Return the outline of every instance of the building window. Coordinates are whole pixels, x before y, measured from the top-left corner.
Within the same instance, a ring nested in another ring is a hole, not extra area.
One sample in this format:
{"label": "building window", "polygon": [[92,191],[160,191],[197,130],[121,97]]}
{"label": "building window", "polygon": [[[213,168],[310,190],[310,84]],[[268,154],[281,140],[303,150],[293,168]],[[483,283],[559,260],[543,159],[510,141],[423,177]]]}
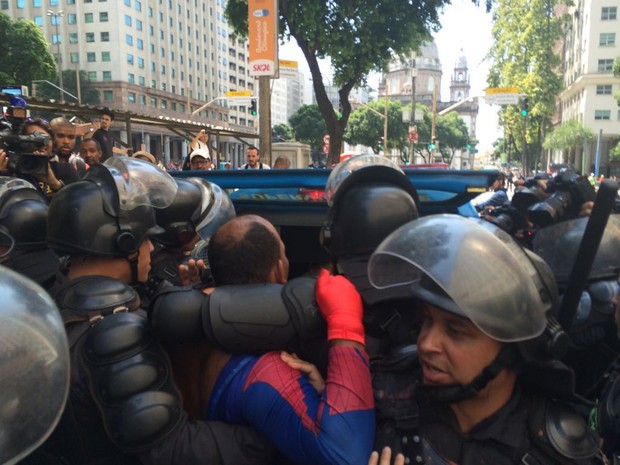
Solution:
{"label": "building window", "polygon": [[611,111],[609,110],[595,110],[594,120],[610,120],[611,118]]}
{"label": "building window", "polygon": [[128,76],[128,82],[132,84],[135,84],[135,75],[133,73],[129,73]]}
{"label": "building window", "polygon": [[131,27],[132,25],[132,20],[131,16],[127,15],[124,16],[125,25]]}
{"label": "building window", "polygon": [[32,4],[33,6],[33,7],[37,8],[42,6],[42,0],[33,0]]}
{"label": "building window", "polygon": [[94,22],[93,17],[93,13],[85,13],[85,23],[92,23]]}
{"label": "building window", "polygon": [[101,56],[102,62],[110,62],[111,60],[111,56],[109,51],[103,51],[105,52],[101,52]]}
{"label": "building window", "polygon": [[[35,16],[34,19],[35,24],[40,27],[44,26],[43,25],[43,20],[42,16]],[[8,5],[7,8],[8,10]],[[8,3],[8,0],[7,1]]]}
{"label": "building window", "polygon": [[89,33],[86,33],[86,42],[95,42],[95,34],[91,32],[87,32]]}
{"label": "building window", "polygon": [[138,31],[142,31],[143,29],[143,24],[141,20],[136,20],[136,28]]}
{"label": "building window", "polygon": [[186,107],[184,103],[180,103],[179,106],[179,112],[184,113],[185,113],[185,109]]}
{"label": "building window", "polygon": [[58,15],[55,15],[50,17],[51,23],[53,25],[60,25],[61,23],[61,21]]}
{"label": "building window", "polygon": [[110,40],[109,32],[101,32],[100,34],[100,38],[101,42],[109,42]]}
{"label": "building window", "polygon": [[618,113],[617,120],[620,121],[620,110],[618,110]]}
{"label": "building window", "polygon": [[600,72],[608,72],[612,71],[613,65],[613,59],[601,59],[599,60],[598,61],[598,66],[597,71]]}
{"label": "building window", "polygon": [[69,36],[69,43],[72,44],[77,44],[78,42],[78,33],[70,33]]}
{"label": "building window", "polygon": [[144,69],[145,65],[144,59],[140,57],[139,56],[137,60],[138,68],[140,69]]}
{"label": "building window", "polygon": [[124,0],[124,5],[128,7],[131,7],[131,0]]}
{"label": "building window", "polygon": [[104,101],[113,101],[113,91],[111,90],[105,90],[103,91]]}
{"label": "building window", "polygon": [[92,63],[92,62],[96,62],[96,56],[95,52],[88,52],[87,55],[87,62]]}
{"label": "building window", "polygon": [[143,86],[145,86],[145,77],[143,76],[139,76],[138,79],[138,85]]}
{"label": "building window", "polygon": [[144,49],[144,43],[142,39],[137,39],[136,42],[137,49],[142,50]]}
{"label": "building window", "polygon": [[129,65],[133,65],[134,63],[134,56],[131,54],[127,54],[127,62]]}
{"label": "building window", "polygon": [[68,14],[67,17],[67,23],[71,25],[77,24],[77,15],[75,14]]}
{"label": "building window", "polygon": [[149,102],[149,104],[150,106],[155,108],[157,105],[157,101],[155,97],[150,97]]}
{"label": "building window", "polygon": [[72,52],[74,53],[70,53],[70,62],[73,63],[79,63],[79,53]]}
{"label": "building window", "polygon": [[611,95],[612,93],[612,85],[597,85],[596,88],[596,94],[599,95]]}
{"label": "building window", "polygon": [[129,92],[128,95],[128,101],[131,103],[135,103],[136,101],[136,94],[133,92]]}
{"label": "building window", "polygon": [[25,7],[25,0],[17,0],[16,5],[18,9],[24,9]]}
{"label": "building window", "polygon": [[133,38],[130,34],[126,34],[126,44],[130,46],[133,46]]}
{"label": "building window", "polygon": [[66,4],[69,5],[73,5],[75,4],[75,0],[66,0]]}
{"label": "building window", "polygon": [[160,104],[160,108],[164,110],[168,109],[167,108],[167,101],[165,100],[161,100]]}
{"label": "building window", "polygon": [[615,7],[602,7],[601,12],[601,20],[605,21],[608,20],[616,20],[617,18],[617,7],[613,6]]}
{"label": "building window", "polygon": [[87,72],[87,77],[89,81],[96,81],[97,79],[97,75],[96,71],[91,71]]}
{"label": "building window", "polygon": [[142,10],[142,3],[139,1],[135,1],[134,6],[136,11],[141,12]]}
{"label": "building window", "polygon": [[84,0],[84,2],[85,4],[92,3],[92,0]]}
{"label": "building window", "polygon": [[105,81],[111,81],[112,79],[112,75],[111,71],[103,71],[102,76],[102,80]]}
{"label": "building window", "polygon": [[165,65],[160,65],[160,73],[164,75],[165,75],[166,71]]}
{"label": "building window", "polygon": [[100,12],[99,15],[99,21],[102,22],[108,22],[108,13],[106,12]]}
{"label": "building window", "polygon": [[139,97],[140,105],[142,105],[142,106],[146,105],[146,96],[142,94],[140,94]]}
{"label": "building window", "polygon": [[600,36],[599,41],[599,45],[602,46],[611,46],[615,45],[615,33],[601,33]]}

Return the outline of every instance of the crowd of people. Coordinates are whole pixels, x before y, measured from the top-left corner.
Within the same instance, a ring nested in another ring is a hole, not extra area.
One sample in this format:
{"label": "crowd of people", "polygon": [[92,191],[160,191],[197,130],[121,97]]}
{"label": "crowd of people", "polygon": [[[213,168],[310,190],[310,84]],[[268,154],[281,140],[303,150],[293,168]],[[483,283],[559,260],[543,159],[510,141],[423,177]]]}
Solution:
{"label": "crowd of people", "polygon": [[[112,155],[105,138],[114,115],[108,120],[80,142],[80,158],[73,154],[79,129],[63,118],[25,121],[20,133],[42,138],[33,154],[49,162],[28,171],[23,165],[12,172],[6,153],[0,150],[0,290],[6,303],[0,312],[0,321],[48,319],[50,325],[28,325],[58,353],[35,372],[14,369],[15,353],[23,366],[36,363],[41,353],[17,346],[0,360],[3,381],[23,385],[54,380],[55,402],[38,408],[46,411],[36,429],[32,425],[40,411],[25,408],[42,395],[25,389],[3,389],[0,398],[3,426],[0,436],[0,462],[22,459],[24,464],[371,464],[604,464],[618,459],[619,332],[620,220],[613,214],[606,225],[574,318],[564,325],[562,297],[587,220],[579,207],[539,232],[540,241],[529,247],[492,222],[449,214],[421,216],[419,194],[400,168],[381,156],[356,156],[334,167],[324,188],[328,209],[319,240],[331,260],[290,280],[286,247],[276,227],[260,215],[236,215],[231,200],[219,186],[200,178],[173,179],[149,152],[139,151],[129,157]],[[209,169],[213,160],[206,131],[201,131],[191,143],[187,164],[193,169]],[[268,169],[256,147],[249,147],[245,169]],[[576,178],[571,178],[576,205],[593,201]],[[497,195],[506,180],[497,178],[491,186]],[[480,209],[486,213],[497,205],[489,203]]]}

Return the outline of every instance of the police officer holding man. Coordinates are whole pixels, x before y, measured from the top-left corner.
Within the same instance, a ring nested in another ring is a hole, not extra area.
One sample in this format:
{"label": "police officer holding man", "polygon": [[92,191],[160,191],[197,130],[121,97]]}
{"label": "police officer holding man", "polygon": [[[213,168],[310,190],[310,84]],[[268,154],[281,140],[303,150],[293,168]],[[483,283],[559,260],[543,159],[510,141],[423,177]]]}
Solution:
{"label": "police officer holding man", "polygon": [[[155,222],[155,209],[170,205],[178,188],[171,177],[150,163],[131,158],[113,157],[104,164],[91,167],[84,179],[68,186],[50,205],[47,240],[57,252],[70,256],[65,277],[52,292],[62,314],[71,347],[71,386],[69,400],[60,424],[44,448],[44,453],[72,464],[177,463],[251,464],[266,463],[271,456],[271,447],[251,429],[224,424],[190,421],[182,408],[179,394],[172,380],[169,360],[149,329],[143,314],[139,310],[140,300],[133,287],[146,281],[150,267],[151,235],[164,232]],[[84,367],[87,363],[93,368],[87,374]]]}

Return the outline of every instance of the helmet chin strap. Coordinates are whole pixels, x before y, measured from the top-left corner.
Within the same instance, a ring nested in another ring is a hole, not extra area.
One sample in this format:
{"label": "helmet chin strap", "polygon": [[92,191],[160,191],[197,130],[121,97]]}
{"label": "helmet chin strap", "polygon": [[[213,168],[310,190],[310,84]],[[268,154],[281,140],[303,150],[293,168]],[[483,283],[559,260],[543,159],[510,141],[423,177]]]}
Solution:
{"label": "helmet chin strap", "polygon": [[487,386],[489,382],[497,376],[503,368],[510,368],[515,366],[517,359],[517,351],[514,344],[506,344],[502,348],[494,360],[490,364],[483,368],[482,372],[477,376],[467,385],[460,384],[444,385],[423,385],[419,387],[433,400],[442,403],[454,403],[474,397],[476,395]]}
{"label": "helmet chin strap", "polygon": [[136,287],[142,284],[138,279],[139,278],[138,273],[138,266],[139,256],[140,250],[138,249],[136,256],[132,258],[124,257],[128,262],[130,266],[131,272],[131,276],[130,280],[129,285],[133,287]]}

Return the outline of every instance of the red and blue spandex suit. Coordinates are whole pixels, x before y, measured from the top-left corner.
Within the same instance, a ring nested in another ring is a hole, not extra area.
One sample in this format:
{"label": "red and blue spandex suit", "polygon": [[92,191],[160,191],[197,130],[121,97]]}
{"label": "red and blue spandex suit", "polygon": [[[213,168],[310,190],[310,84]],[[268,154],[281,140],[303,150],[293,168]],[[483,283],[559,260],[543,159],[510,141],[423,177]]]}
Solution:
{"label": "red and blue spandex suit", "polygon": [[373,396],[367,355],[358,349],[346,346],[334,346],[329,349],[329,363],[324,394],[320,396],[303,374],[284,363],[277,352],[272,352],[259,357],[251,356],[233,356],[219,376],[209,403],[207,415],[208,419],[253,426],[269,438],[281,452],[296,463],[313,465],[326,464],[352,464],[357,465],[367,463],[373,445],[375,421]]}

